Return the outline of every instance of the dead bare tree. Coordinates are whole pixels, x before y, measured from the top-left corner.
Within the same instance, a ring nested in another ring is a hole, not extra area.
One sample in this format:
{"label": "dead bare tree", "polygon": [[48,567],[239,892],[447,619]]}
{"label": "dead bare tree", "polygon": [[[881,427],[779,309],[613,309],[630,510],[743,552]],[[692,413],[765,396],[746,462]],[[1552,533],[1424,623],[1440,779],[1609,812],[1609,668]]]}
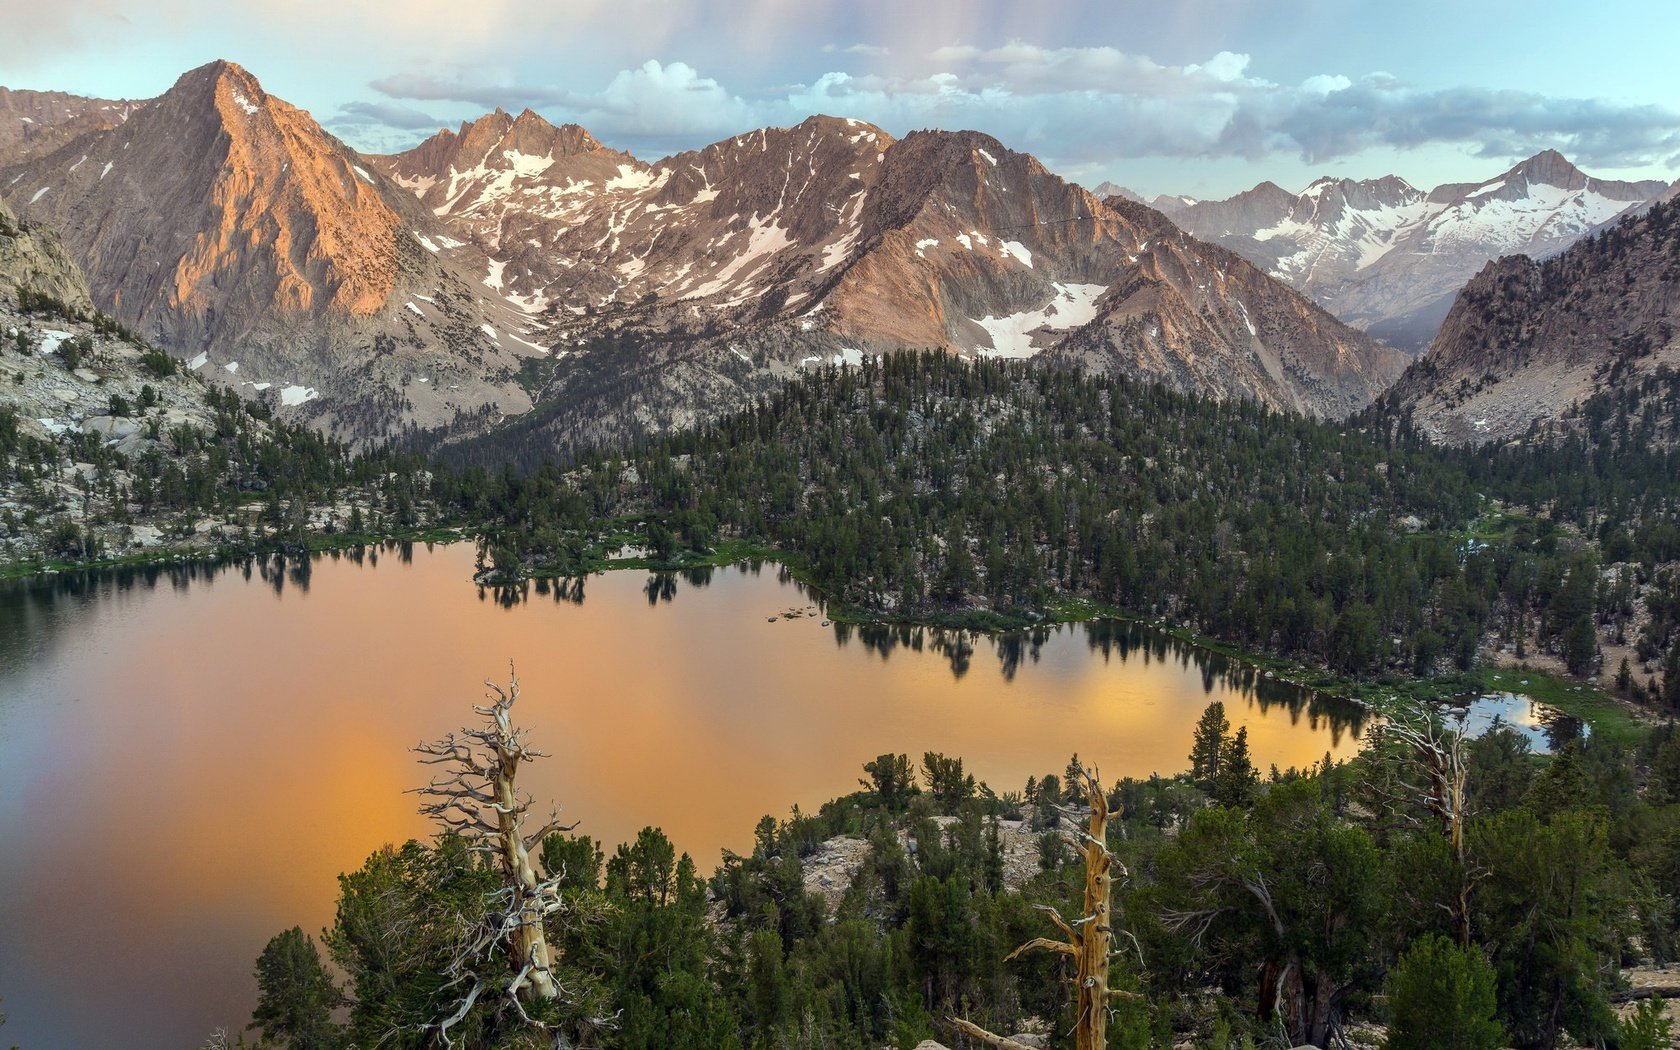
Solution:
{"label": "dead bare tree", "polygon": [[1448,907],[1459,947],[1468,947],[1470,942],[1470,895],[1476,881],[1467,861],[1465,838],[1467,807],[1468,766],[1463,734],[1450,731],[1425,707],[1418,705],[1412,712],[1389,720],[1383,731],[1408,747],[1425,780],[1415,798],[1438,823],[1458,865],[1460,873],[1454,901]]}
{"label": "dead bare tree", "polygon": [[[564,994],[554,972],[555,955],[546,935],[545,920],[565,907],[558,889],[563,873],[545,873],[531,854],[549,834],[576,826],[560,824],[555,813],[537,830],[526,834],[524,824],[533,799],[519,794],[516,777],[522,763],[545,756],[524,742],[525,731],[514,727],[509,714],[519,695],[519,684],[510,664],[510,681],[506,689],[486,679],[488,705],[474,705],[473,710],[485,720],[482,728],[461,730],[434,742],[417,744],[423,763],[445,768],[429,784],[412,791],[429,800],[419,810],[465,841],[470,850],[493,861],[502,875],[502,886],[485,901],[486,920],[462,931],[446,974],[461,987],[454,1011],[432,1025],[447,1045],[452,1045],[449,1032],[486,996],[499,996],[528,1024],[547,1027],[526,1012],[526,1002],[561,999]],[[501,988],[487,988],[482,978],[483,964],[498,955],[506,959],[514,972]]]}
{"label": "dead bare tree", "polygon": [[[1106,846],[1107,823],[1111,815],[1096,769],[1078,766],[1078,779],[1089,811],[1085,831],[1063,831],[1068,842],[1085,854],[1084,914],[1070,923],[1052,906],[1036,905],[1064,935],[1065,940],[1037,937],[1007,955],[1006,962],[1031,949],[1042,949],[1071,957],[1075,964],[1075,1050],[1105,1050],[1111,999],[1142,997],[1135,992],[1109,988],[1109,971],[1115,937],[1111,913],[1111,896],[1115,877],[1125,878],[1130,874]],[[950,1019],[955,1029],[984,1043],[1007,1050],[1030,1050],[1024,1044],[995,1034],[959,1017]]]}

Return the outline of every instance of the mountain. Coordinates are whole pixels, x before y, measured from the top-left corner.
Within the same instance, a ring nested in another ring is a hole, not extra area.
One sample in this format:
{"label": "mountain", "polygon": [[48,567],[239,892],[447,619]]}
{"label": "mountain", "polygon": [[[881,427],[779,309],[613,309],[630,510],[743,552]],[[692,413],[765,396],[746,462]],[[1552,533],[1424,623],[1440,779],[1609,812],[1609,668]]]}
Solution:
{"label": "mountain", "polygon": [[1615,182],[1588,177],[1558,153],[1548,149],[1494,178],[1476,184],[1446,184],[1426,193],[1394,175],[1372,180],[1319,179],[1297,196],[1267,182],[1228,200],[1197,202],[1172,213],[1175,222],[1194,235],[1224,245],[1291,284],[1343,320],[1413,352],[1427,344],[1459,288],[1487,262],[1506,254],[1544,255],[1560,250],[1601,224],[1662,191],[1662,182]]}
{"label": "mountain", "polygon": [[1150,235],[1140,246],[1135,269],[1103,295],[1094,321],[1070,334],[1055,350],[1056,355],[1097,369],[1154,378],[1177,390],[1225,398],[1242,397],[1314,416],[1341,418],[1362,408],[1400,374],[1405,356],[1350,328],[1231,251],[1190,238],[1158,211],[1115,197],[1107,206]]}
{"label": "mountain", "polygon": [[542,288],[570,266],[554,249],[559,238],[598,204],[602,194],[638,186],[648,166],[631,155],[601,146],[586,130],[573,124],[558,128],[527,108],[515,118],[500,110],[463,125],[457,132],[444,129],[415,148],[395,156],[368,158],[372,165],[415,194],[423,204],[450,226],[452,232],[496,259],[486,263],[486,282],[512,295],[523,286],[527,302],[547,304]]}
{"label": "mountain", "polygon": [[22,225],[4,203],[0,200],[0,293],[15,302],[25,291],[51,297],[75,312],[92,310],[92,299],[83,274],[57,238],[48,231]]}
{"label": "mountain", "polygon": [[1104,181],[1091,188],[1091,192],[1099,198],[1105,199],[1112,196],[1117,196],[1138,203],[1146,203],[1144,198],[1138,193],[1111,181]]}
{"label": "mountain", "polygon": [[1100,199],[1119,197],[1138,204],[1143,204],[1170,215],[1197,203],[1196,199],[1184,196],[1158,195],[1152,199],[1147,199],[1137,192],[1110,181],[1105,181],[1092,188],[1091,192]]}
{"label": "mountain", "polygon": [[602,310],[692,299],[710,313],[754,303],[773,285],[782,288],[840,264],[846,253],[840,242],[854,230],[864,194],[874,184],[879,154],[891,139],[871,125],[816,117],[790,129],[763,129],[650,165],[600,146],[579,127],[554,128],[529,111],[511,122],[499,112],[427,141],[413,151],[376,161],[395,179],[417,191],[458,238],[470,240],[492,255],[490,279],[508,293],[579,316]]}
{"label": "mountain", "polygon": [[462,412],[523,411],[530,400],[511,378],[522,358],[540,354],[524,313],[479,283],[485,267],[468,252],[441,258],[447,235],[410,192],[369,170],[358,155],[323,131],[307,113],[265,93],[254,77],[232,63],[218,62],[191,71],[124,122],[0,170],[0,191],[24,220],[54,228],[85,272],[97,305],[213,377],[269,398],[346,436],[379,437],[409,423],[441,425]]}
{"label": "mountain", "polygon": [[1544,261],[1512,255],[1488,264],[1460,293],[1427,354],[1413,365],[1383,398],[1378,410],[1392,416],[1408,416],[1433,439],[1465,443],[1520,437],[1533,426],[1594,427],[1626,419],[1653,428],[1637,440],[1675,444],[1680,392],[1673,377],[1680,355],[1680,200],[1670,198]]}
{"label": "mountain", "polygon": [[382,171],[416,191],[457,239],[489,254],[488,282],[554,318],[565,354],[542,393],[546,411],[521,424],[575,441],[682,425],[738,406],[812,365],[912,347],[937,347],[965,355],[1027,357],[1055,348],[1095,321],[1104,335],[1081,340],[1075,358],[1227,396],[1250,397],[1320,415],[1342,416],[1369,402],[1404,364],[1230,253],[1193,241],[1148,208],[1119,211],[988,136],[973,132],[916,132],[901,141],[862,121],[816,115],[791,128],[764,128],[647,165],[604,149],[580,129],[552,129],[533,114],[494,114],[378,163]]}
{"label": "mountain", "polygon": [[80,134],[112,128],[122,124],[143,102],[87,98],[64,93],[8,89],[0,85],[0,166],[12,165],[57,148]]}
{"label": "mountain", "polygon": [[347,437],[380,439],[412,425],[477,429],[545,402],[531,423],[562,444],[680,427],[742,406],[813,365],[920,346],[968,355],[1025,357],[1056,350],[1058,358],[1160,379],[1186,389],[1339,417],[1368,404],[1401,362],[1228,253],[1184,236],[1149,208],[1115,198],[1113,207],[978,132],[920,132],[901,141],[862,121],[816,115],[791,128],[764,128],[650,164],[604,146],[582,128],[496,111],[391,157],[362,158],[230,62],[196,68],[124,120],[0,168],[0,195],[25,222],[55,230],[87,276],[94,304],[210,376]]}

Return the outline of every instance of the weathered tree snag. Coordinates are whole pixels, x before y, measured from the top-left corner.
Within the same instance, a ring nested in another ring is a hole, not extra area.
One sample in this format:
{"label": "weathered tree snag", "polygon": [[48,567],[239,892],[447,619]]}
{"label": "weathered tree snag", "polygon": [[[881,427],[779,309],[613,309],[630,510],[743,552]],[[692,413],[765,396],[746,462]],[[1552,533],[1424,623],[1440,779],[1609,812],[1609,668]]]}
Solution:
{"label": "weathered tree snag", "polygon": [[1468,948],[1470,941],[1470,896],[1475,880],[1467,862],[1464,832],[1466,822],[1468,768],[1463,735],[1447,730],[1420,704],[1413,718],[1394,718],[1385,730],[1410,748],[1427,781],[1421,797],[1424,806],[1439,822],[1442,833],[1449,843],[1461,872],[1454,902],[1449,908],[1457,942],[1461,948]]}
{"label": "weathered tree snag", "polygon": [[[518,794],[517,775],[521,762],[547,756],[524,743],[524,731],[513,727],[509,714],[520,693],[512,668],[507,689],[486,680],[488,706],[474,705],[474,711],[485,719],[483,729],[467,729],[415,747],[425,764],[443,766],[446,771],[412,792],[430,800],[419,810],[465,841],[471,850],[494,859],[504,883],[485,903],[489,920],[463,939],[448,975],[465,986],[453,1013],[435,1024],[440,1037],[449,1045],[449,1029],[462,1020],[487,991],[501,995],[528,1023],[539,1024],[526,1013],[523,1002],[560,999],[562,993],[554,974],[554,955],[545,935],[544,919],[563,908],[558,889],[562,873],[545,874],[530,853],[549,834],[575,826],[561,824],[553,817],[532,833],[524,833],[524,820],[533,800]],[[477,963],[499,952],[512,964],[513,975],[499,992],[484,987],[475,972]]]}
{"label": "weathered tree snag", "polygon": [[[1051,906],[1034,906],[1049,917],[1066,939],[1035,938],[1011,952],[1006,961],[1034,948],[1071,956],[1075,963],[1075,1050],[1105,1050],[1110,999],[1117,998],[1141,998],[1134,992],[1112,989],[1108,985],[1110,961],[1114,954],[1111,898],[1115,869],[1123,879],[1129,873],[1106,848],[1106,827],[1111,814],[1096,771],[1080,765],[1077,772],[1089,811],[1085,832],[1063,832],[1070,843],[1085,853],[1084,914],[1070,923]],[[990,1045],[1010,1050],[1020,1050],[1024,1045],[995,1034],[960,1018],[950,1019],[956,1030]]]}

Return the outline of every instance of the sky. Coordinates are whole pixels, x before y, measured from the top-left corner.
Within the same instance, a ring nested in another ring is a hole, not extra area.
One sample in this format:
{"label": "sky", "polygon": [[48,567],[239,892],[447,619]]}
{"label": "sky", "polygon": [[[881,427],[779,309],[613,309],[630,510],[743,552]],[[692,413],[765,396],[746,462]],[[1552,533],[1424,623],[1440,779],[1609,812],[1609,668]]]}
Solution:
{"label": "sky", "polygon": [[1422,187],[1488,178],[1541,149],[1556,148],[1595,176],[1673,180],[1680,175],[1680,65],[1671,56],[1680,34],[1680,6],[1648,0],[1470,0],[1368,3],[1361,0],[1036,0],[691,0],[0,0],[0,22],[10,40],[0,52],[0,85],[121,98],[154,97],[188,69],[225,57],[252,71],[268,92],[308,109],[334,134],[367,153],[396,151],[497,106],[581,124],[604,142],[650,160],[761,126],[790,125],[816,112],[871,120],[896,136],[923,127],[979,129],[1089,187],[1107,179],[1141,192],[1223,198],[1268,179],[1295,191],[1321,175],[1358,178],[1397,174]]}

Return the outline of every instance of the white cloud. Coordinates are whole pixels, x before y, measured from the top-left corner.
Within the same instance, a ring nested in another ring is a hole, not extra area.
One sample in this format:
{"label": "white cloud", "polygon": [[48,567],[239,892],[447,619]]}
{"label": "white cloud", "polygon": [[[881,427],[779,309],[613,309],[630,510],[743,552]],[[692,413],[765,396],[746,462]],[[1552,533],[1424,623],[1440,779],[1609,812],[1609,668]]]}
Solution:
{"label": "white cloud", "polygon": [[329,127],[350,129],[381,126],[401,130],[434,130],[444,125],[438,118],[414,108],[396,102],[368,102],[356,101],[344,104],[336,115],[323,122]]}
{"label": "white cloud", "polygon": [[821,52],[831,54],[837,53],[859,55],[869,57],[885,57],[890,55],[891,51],[888,47],[858,43],[846,46],[830,43],[822,46]]}
{"label": "white cloud", "polygon": [[1317,164],[1373,149],[1447,145],[1505,158],[1557,147],[1584,164],[1617,167],[1652,163],[1680,150],[1680,114],[1667,108],[1474,88],[1422,89],[1380,72],[1355,78],[1339,73],[1317,73],[1296,84],[1277,84],[1250,73],[1250,55],[1223,51],[1202,62],[1175,66],[1110,47],[1050,47],[1016,41],[985,49],[957,42],[929,53],[930,72],[912,76],[832,71],[803,84],[758,95],[738,93],[683,61],[652,61],[616,73],[599,91],[476,83],[458,75],[399,74],[373,83],[389,97],[545,108],[554,116],[586,125],[605,141],[641,150],[691,148],[760,126],[793,124],[816,111],[863,118],[898,134],[920,127],[977,128],[1066,168],[1141,158],[1263,158],[1282,155]]}

